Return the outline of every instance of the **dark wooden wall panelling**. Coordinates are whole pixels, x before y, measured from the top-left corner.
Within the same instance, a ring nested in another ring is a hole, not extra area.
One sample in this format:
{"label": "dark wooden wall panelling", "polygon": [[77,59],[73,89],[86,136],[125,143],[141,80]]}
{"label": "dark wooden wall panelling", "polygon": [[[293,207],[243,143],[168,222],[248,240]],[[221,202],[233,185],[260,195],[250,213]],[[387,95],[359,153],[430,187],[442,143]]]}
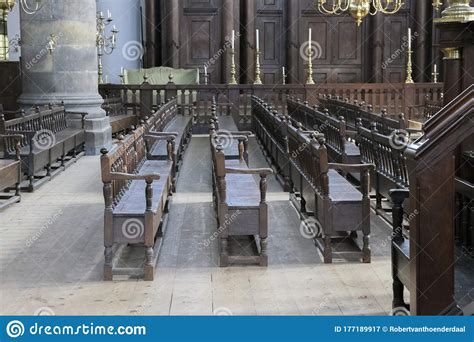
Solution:
{"label": "dark wooden wall panelling", "polygon": [[[306,67],[307,63],[301,56],[300,46],[308,41],[308,27],[312,28],[314,41],[319,52],[319,57],[313,60],[314,78],[316,82],[346,83],[357,82],[403,82],[406,77],[406,51],[401,49],[411,20],[415,24],[419,19],[430,20],[427,7],[419,6],[415,7],[411,1],[406,1],[405,9],[394,15],[379,15],[366,18],[358,28],[353,18],[347,15],[333,16],[320,15],[316,10],[312,0],[161,0],[161,21],[165,23],[161,37],[164,44],[158,43],[153,45],[161,47],[164,65],[186,68],[200,68],[202,73],[204,64],[209,64],[210,82],[217,83],[226,83],[228,79],[230,59],[229,52],[220,52],[233,27],[242,36],[237,43],[236,63],[239,71],[240,83],[253,83],[255,54],[255,29],[260,29],[262,79],[265,84],[282,83],[282,66],[286,66],[288,83],[304,83],[307,77]],[[431,54],[431,34],[429,28],[420,39],[420,43],[414,42],[416,61],[421,67],[415,65],[416,77],[419,81],[428,80]],[[214,63],[208,63],[216,55]],[[420,29],[422,24],[412,30]],[[414,17],[410,19],[410,12]]]}

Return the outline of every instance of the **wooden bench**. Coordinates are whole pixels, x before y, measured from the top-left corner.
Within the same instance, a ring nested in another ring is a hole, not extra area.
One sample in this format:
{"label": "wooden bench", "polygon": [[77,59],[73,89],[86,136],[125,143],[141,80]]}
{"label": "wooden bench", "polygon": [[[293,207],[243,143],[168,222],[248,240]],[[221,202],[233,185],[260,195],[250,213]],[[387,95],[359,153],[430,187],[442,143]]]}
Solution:
{"label": "wooden bench", "polygon": [[[110,152],[105,149],[101,150],[101,173],[104,186],[103,191],[105,203],[104,230],[105,261],[104,266],[104,280],[112,280],[114,275],[143,276],[145,280],[150,281],[154,279],[154,272],[165,230],[169,201],[171,195],[173,176],[173,142],[174,136],[155,136],[147,135],[145,127],[141,126],[123,140]],[[143,267],[118,267],[123,248],[127,245],[145,247],[145,259]],[[151,160],[147,159],[146,140],[163,140],[168,141],[168,160]]]}
{"label": "wooden bench", "polygon": [[268,104],[256,96],[252,96],[252,120],[255,133],[259,143],[262,147],[265,157],[274,170],[278,181],[282,184],[284,191],[290,192],[289,171],[288,140],[287,135],[287,122],[289,119],[287,116],[281,115]]}
{"label": "wooden bench", "polygon": [[[324,135],[318,132],[308,133],[293,125],[288,125],[288,141],[290,161],[290,179],[294,198],[298,199],[296,205],[305,220],[312,216],[317,221],[314,227],[309,227],[317,230],[313,232],[317,246],[322,250],[325,263],[332,263],[332,240],[356,238],[356,232],[363,231],[362,261],[368,264],[371,260],[371,253],[369,245],[370,227],[370,200],[369,196],[370,170],[374,168],[372,164],[336,164],[328,162],[328,154]],[[337,171],[341,171],[347,173],[360,172],[361,186],[360,191]]]}
{"label": "wooden bench", "polygon": [[[48,108],[41,110],[38,106],[34,113],[21,118],[5,121],[0,113],[0,134],[6,134],[23,135],[24,137],[21,143],[21,149],[20,153],[22,162],[22,169],[28,179],[28,186],[25,188],[29,191],[34,191],[35,187],[47,180],[59,171],[63,170],[66,166],[75,161],[79,154],[83,151],[85,142],[84,119],[87,114],[83,113],[73,112],[65,110],[64,105],[57,106],[49,105]],[[81,128],[71,128],[67,117],[73,117],[81,122]],[[5,150],[6,158],[14,158],[16,154],[15,146],[11,146]],[[36,183],[36,178],[39,173],[45,171],[45,175],[38,175],[43,178]],[[55,172],[51,171],[55,166]]]}
{"label": "wooden bench", "polygon": [[[174,142],[176,146],[173,153],[173,158],[175,173],[175,177],[179,170],[185,150],[191,140],[192,134],[192,129],[194,122],[193,116],[180,115],[177,111],[177,103],[175,97],[165,104],[159,106],[156,112],[146,122],[147,130],[147,134],[158,136],[169,136],[173,135],[175,138]],[[168,157],[168,143],[162,140],[158,140],[148,147],[148,158],[155,160],[166,160]]]}
{"label": "wooden bench", "polygon": [[302,125],[306,130],[316,130],[325,135],[326,143],[328,150],[330,161],[346,164],[357,164],[361,162],[360,153],[359,149],[354,143],[356,132],[347,129],[345,120],[343,116],[333,117],[329,114],[329,109],[323,108],[321,112],[316,105],[314,108],[309,107],[307,102],[302,103],[288,99],[288,112],[291,117]]}
{"label": "wooden bench", "polygon": [[[267,176],[273,173],[271,169],[251,169],[243,160],[227,160],[218,136],[210,141],[213,163],[213,172],[212,170],[214,202],[217,215],[217,221],[219,244],[220,266],[226,268],[229,264],[240,263],[256,263],[263,267],[268,265],[267,247],[268,227],[268,218],[266,198],[267,184]],[[254,255],[246,255],[241,253],[235,254],[231,251],[230,240],[241,236],[251,237],[255,243]],[[260,175],[260,189],[254,179],[254,175]]]}
{"label": "wooden bench", "polygon": [[217,131],[214,125],[214,121],[210,120],[209,131],[210,139],[217,139],[220,143],[223,149],[225,156],[226,160],[238,160],[244,162],[249,166],[248,149],[249,135],[251,135],[251,132],[242,132],[242,134],[238,131],[233,132],[227,131]]}
{"label": "wooden bench", "polygon": [[0,196],[0,210],[5,208],[8,206],[21,200],[20,191],[20,185],[22,178],[20,153],[21,147],[22,135],[0,135],[0,152],[4,151],[6,146],[9,150],[13,145],[16,152],[16,155],[14,159],[0,159],[0,191],[15,189],[15,194],[1,193]]}

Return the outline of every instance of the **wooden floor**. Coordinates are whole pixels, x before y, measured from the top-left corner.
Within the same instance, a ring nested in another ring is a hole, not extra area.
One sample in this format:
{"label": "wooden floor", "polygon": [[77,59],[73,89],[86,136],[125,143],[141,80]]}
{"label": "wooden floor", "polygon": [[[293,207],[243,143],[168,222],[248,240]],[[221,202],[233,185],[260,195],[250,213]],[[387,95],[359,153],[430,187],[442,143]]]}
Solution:
{"label": "wooden floor", "polygon": [[[135,280],[102,282],[103,246],[103,202],[98,157],[86,157],[34,193],[23,195],[23,200],[0,214],[0,314],[113,315],[227,315],[386,315],[391,311],[390,228],[373,214],[372,218],[372,264],[363,264],[356,260],[351,261],[337,260],[331,265],[324,264],[312,241],[301,234],[298,214],[288,200],[288,195],[273,178],[269,183],[269,268],[249,267],[218,268],[217,242],[210,237],[217,230],[211,200],[210,155],[208,138],[194,136],[185,156],[177,188],[178,192],[173,198],[167,232],[154,283]],[[253,138],[250,143],[250,161],[253,166],[267,166],[256,142]],[[135,262],[132,254],[127,262]]]}

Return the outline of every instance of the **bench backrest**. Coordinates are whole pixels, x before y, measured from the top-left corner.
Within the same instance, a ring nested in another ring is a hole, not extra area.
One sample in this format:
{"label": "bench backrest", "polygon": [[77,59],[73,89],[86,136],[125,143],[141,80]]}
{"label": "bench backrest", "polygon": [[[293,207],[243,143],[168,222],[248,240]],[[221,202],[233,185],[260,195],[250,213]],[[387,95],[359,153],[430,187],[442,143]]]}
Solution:
{"label": "bench backrest", "polygon": [[177,102],[175,98],[170,100],[166,103],[159,106],[155,113],[153,113],[151,117],[147,120],[147,124],[148,130],[159,132],[162,132],[165,128],[176,116],[178,112]]}
{"label": "bench backrest", "polygon": [[110,152],[103,150],[101,160],[101,171],[102,181],[105,183],[109,182],[112,183],[112,192],[113,204],[115,206],[119,202],[130,182],[131,181],[119,180],[111,180],[110,173],[113,172],[135,174],[140,168],[146,160],[145,126],[141,126],[132,133],[119,142],[117,146]]}
{"label": "bench backrest", "polygon": [[298,122],[302,124],[305,129],[310,130],[317,131],[324,134],[325,136],[327,146],[329,146],[339,155],[345,154],[346,134],[346,123],[343,116],[336,118],[330,115],[328,110],[322,112],[314,108],[309,107],[307,103],[296,102],[292,100],[288,100],[288,112],[290,116]]}
{"label": "bench backrest", "polygon": [[278,112],[258,98],[256,97],[252,97],[253,112],[257,120],[259,120],[263,126],[268,132],[275,140],[279,144],[282,149],[286,150],[287,141],[286,143],[287,136],[286,127],[286,118],[278,114]]}
{"label": "bench backrest", "polygon": [[[57,133],[68,128],[66,117],[65,107],[62,105],[58,106],[50,105],[43,109],[36,107],[34,113],[23,117],[5,121],[4,116],[0,114],[0,134],[23,134],[24,136],[21,142],[21,147],[28,146],[32,136],[36,136],[38,132]],[[15,152],[15,146],[5,146],[5,150],[9,152]],[[40,138],[39,134],[36,138]]]}
{"label": "bench backrest", "polygon": [[325,143],[324,135],[318,132],[309,133],[304,131],[299,127],[296,127],[292,124],[288,124],[288,137],[289,157],[291,161],[307,179],[322,195],[329,195],[329,186],[327,173],[329,168],[328,161],[328,155]]}
{"label": "bench backrest", "polygon": [[374,164],[377,172],[394,183],[394,188],[401,187],[408,187],[408,172],[406,158],[404,155],[408,142],[409,137],[402,131],[395,131],[389,136],[384,135],[377,131],[374,124],[370,130],[360,125],[358,128],[357,142],[361,153],[362,162]]}
{"label": "bench backrest", "polygon": [[379,114],[373,113],[371,105],[366,105],[363,103],[343,101],[339,98],[321,97],[319,100],[321,105],[325,108],[327,108],[330,115],[336,118],[343,117],[349,129],[355,130],[359,119],[360,119],[364,127],[369,128],[375,124],[379,132],[386,135],[390,135],[395,130],[406,128],[404,113],[399,114],[397,119],[389,117],[385,109]]}
{"label": "bench backrest", "polygon": [[111,117],[126,114],[125,106],[124,106],[122,102],[122,98],[117,96],[112,96],[114,97],[105,97],[103,102],[102,107],[106,112],[106,115]]}

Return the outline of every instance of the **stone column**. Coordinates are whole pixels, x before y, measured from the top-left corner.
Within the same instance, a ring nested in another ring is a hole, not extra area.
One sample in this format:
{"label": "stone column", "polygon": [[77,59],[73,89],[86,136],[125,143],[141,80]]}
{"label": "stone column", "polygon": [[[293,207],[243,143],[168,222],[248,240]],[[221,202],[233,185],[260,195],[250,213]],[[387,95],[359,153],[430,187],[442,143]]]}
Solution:
{"label": "stone column", "polygon": [[[85,124],[86,134],[86,153],[90,155],[98,154],[102,147],[110,148],[112,143],[110,121],[101,108],[104,99],[98,94],[97,59],[95,40],[96,36],[96,0],[46,0],[42,9],[36,15],[27,15],[22,10],[20,19],[22,44],[23,93],[18,100],[19,106],[27,107],[63,101],[68,110],[88,113]],[[48,51],[47,46],[51,34],[55,36],[56,48],[51,55]],[[77,118],[70,124],[75,127],[81,123]]]}

